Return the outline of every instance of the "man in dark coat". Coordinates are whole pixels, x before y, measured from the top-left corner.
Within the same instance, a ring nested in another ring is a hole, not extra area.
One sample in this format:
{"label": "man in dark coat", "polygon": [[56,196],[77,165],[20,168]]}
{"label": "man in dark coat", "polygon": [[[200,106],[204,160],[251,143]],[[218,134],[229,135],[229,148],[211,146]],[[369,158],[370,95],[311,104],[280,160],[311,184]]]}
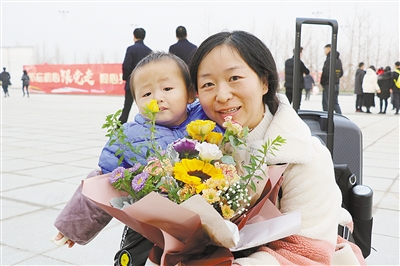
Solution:
{"label": "man in dark coat", "polygon": [[366,73],[364,69],[364,64],[365,63],[361,62],[359,63],[359,67],[356,72],[355,77],[355,83],[354,94],[356,94],[356,112],[365,112],[362,110],[363,98],[363,91],[362,84],[365,73]]}
{"label": "man in dark coat", "polygon": [[[285,87],[286,95],[290,103],[292,103],[293,93],[294,70],[294,55],[293,57],[286,60],[285,63],[285,81],[284,85]],[[311,72],[307,69],[303,62],[300,59],[300,70],[299,87],[298,87],[300,91],[299,104],[299,109],[301,102],[302,92],[304,88],[304,83],[303,74],[307,75]],[[303,49],[304,48],[300,47],[300,57],[301,59]],[[293,52],[294,54],[294,49]]]}
{"label": "man in dark coat", "polygon": [[[324,63],[323,69],[322,72],[320,84],[321,84],[323,88],[322,103],[323,110],[326,111],[328,110],[328,106],[329,84],[329,79],[330,63],[330,59],[331,45],[327,44],[324,48],[325,53],[327,57]],[[340,59],[339,58],[339,52],[337,52],[336,64],[335,71],[335,98],[334,111],[339,114],[342,114],[341,109],[339,105],[338,99],[339,91],[339,85],[340,79],[343,75],[342,63]]]}
{"label": "man in dark coat", "polygon": [[388,104],[388,99],[390,96],[390,90],[394,88],[394,83],[392,78],[392,74],[390,66],[387,66],[384,70],[383,74],[378,75],[378,83],[381,92],[376,94],[380,100],[380,110],[379,114],[386,114],[386,112]]}
{"label": "man in dark coat", "polygon": [[178,26],[176,30],[176,38],[178,39],[177,43],[174,44],[170,46],[169,51],[170,53],[174,54],[179,57],[188,65],[189,65],[192,58],[197,48],[197,46],[191,43],[187,40],[187,33],[186,28],[182,26]]}
{"label": "man in dark coat", "polygon": [[0,73],[0,79],[2,82],[2,86],[4,93],[4,97],[9,97],[8,86],[11,85],[10,78],[11,80],[11,77],[9,73],[7,72],[5,67],[3,67],[3,71],[4,72]]}
{"label": "man in dark coat", "polygon": [[123,110],[120,117],[119,116],[119,121],[123,124],[127,122],[130,111],[133,103],[133,99],[130,88],[130,76],[133,70],[141,59],[142,59],[151,53],[153,51],[143,43],[146,33],[143,28],[136,28],[133,32],[133,38],[135,43],[127,48],[124,60],[122,66],[123,77],[122,77],[125,82],[125,98]]}

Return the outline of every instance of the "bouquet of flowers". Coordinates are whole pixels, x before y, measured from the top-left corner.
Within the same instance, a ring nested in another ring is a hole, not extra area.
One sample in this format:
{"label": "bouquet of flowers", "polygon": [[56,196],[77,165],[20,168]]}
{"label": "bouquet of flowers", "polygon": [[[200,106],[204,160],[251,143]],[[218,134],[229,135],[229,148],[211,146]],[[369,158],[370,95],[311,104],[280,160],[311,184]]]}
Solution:
{"label": "bouquet of flowers", "polygon": [[[150,122],[149,150],[148,163],[144,165],[136,163],[130,168],[117,167],[112,173],[98,178],[96,193],[91,190],[91,182],[97,179],[84,180],[83,193],[108,212],[155,243],[160,248],[153,251],[151,257],[155,262],[165,264],[180,262],[186,260],[191,256],[202,253],[207,245],[211,244],[236,250],[239,242],[238,230],[255,221],[262,221],[281,214],[268,199],[274,189],[279,189],[279,179],[286,166],[278,167],[278,172],[267,168],[267,159],[286,141],[279,136],[263,145],[252,153],[248,152],[245,141],[249,129],[234,122],[231,117],[227,117],[223,125],[225,134],[214,132],[215,122],[207,120],[192,121],[187,127],[188,136],[169,144],[166,150],[159,149],[154,139],[155,127],[155,118],[158,111],[157,101],[152,100],[144,111]],[[243,164],[243,152],[249,156],[248,162]],[[241,245],[245,247],[253,245],[246,239]],[[120,130],[118,140],[120,141],[125,139]],[[221,251],[223,255],[213,255],[217,257],[226,257],[226,251]],[[97,187],[102,187],[106,191],[100,192]],[[129,147],[129,143],[125,143],[122,147]],[[123,150],[117,153],[123,156]]]}

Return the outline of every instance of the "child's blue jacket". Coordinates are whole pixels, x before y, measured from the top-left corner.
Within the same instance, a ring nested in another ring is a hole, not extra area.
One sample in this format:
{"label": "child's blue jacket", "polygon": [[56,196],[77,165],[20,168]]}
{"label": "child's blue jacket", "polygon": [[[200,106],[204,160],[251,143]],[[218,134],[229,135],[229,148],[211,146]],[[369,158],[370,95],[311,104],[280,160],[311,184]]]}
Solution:
{"label": "child's blue jacket", "polygon": [[[103,149],[99,158],[99,166],[104,174],[112,171],[119,166],[126,168],[132,167],[134,163],[130,158],[136,158],[137,161],[143,165],[147,164],[146,155],[148,149],[147,142],[149,141],[150,133],[150,124],[146,123],[146,119],[140,114],[136,114],[134,121],[126,123],[122,126],[125,134],[133,147],[137,148],[141,147],[140,153],[136,154],[132,152],[129,148],[125,148],[124,158],[120,165],[118,165],[119,158],[115,154],[119,147],[123,148],[121,143],[117,142],[110,146],[110,139]],[[178,126],[171,127],[171,128],[159,125],[156,125],[155,141],[162,149],[166,149],[168,144],[169,144],[180,138],[184,138],[187,134],[186,127],[191,121],[198,120],[204,120],[208,119],[203,110],[198,100],[193,103],[188,105],[187,110],[188,117],[183,123]],[[214,131],[219,132],[223,132],[222,128],[217,125]]]}

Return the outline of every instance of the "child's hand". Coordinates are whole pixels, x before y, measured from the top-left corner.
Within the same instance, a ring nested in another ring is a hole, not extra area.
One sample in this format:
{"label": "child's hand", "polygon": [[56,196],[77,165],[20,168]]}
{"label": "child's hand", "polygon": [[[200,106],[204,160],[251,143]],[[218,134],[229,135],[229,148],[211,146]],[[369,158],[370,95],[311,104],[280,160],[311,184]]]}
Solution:
{"label": "child's hand", "polygon": [[56,236],[51,239],[51,241],[55,243],[57,246],[61,246],[67,244],[68,246],[68,248],[72,248],[74,246],[75,242],[70,239],[59,232]]}

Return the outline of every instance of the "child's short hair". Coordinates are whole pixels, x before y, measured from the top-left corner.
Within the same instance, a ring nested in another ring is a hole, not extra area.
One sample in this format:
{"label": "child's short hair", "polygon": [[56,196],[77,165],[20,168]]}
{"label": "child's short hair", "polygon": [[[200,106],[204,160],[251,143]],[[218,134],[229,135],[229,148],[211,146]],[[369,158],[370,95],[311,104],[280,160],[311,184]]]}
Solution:
{"label": "child's short hair", "polygon": [[195,91],[191,80],[189,70],[187,64],[180,58],[173,54],[164,52],[153,52],[141,60],[136,66],[132,72],[130,76],[130,85],[131,93],[133,97],[134,100],[136,100],[135,97],[133,81],[136,70],[150,63],[161,62],[159,61],[167,60],[171,60],[175,62],[180,70],[182,76],[184,80],[188,93],[188,95],[194,95]]}

